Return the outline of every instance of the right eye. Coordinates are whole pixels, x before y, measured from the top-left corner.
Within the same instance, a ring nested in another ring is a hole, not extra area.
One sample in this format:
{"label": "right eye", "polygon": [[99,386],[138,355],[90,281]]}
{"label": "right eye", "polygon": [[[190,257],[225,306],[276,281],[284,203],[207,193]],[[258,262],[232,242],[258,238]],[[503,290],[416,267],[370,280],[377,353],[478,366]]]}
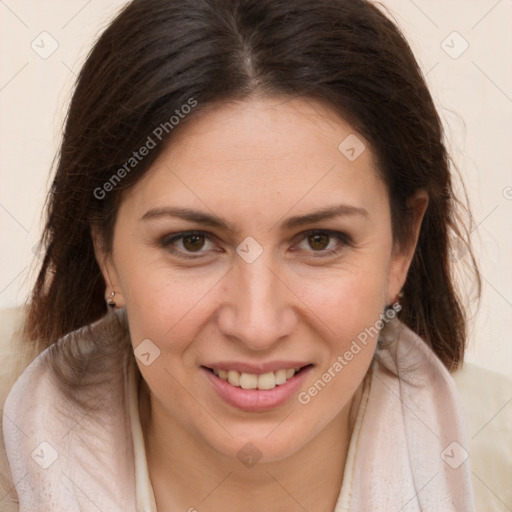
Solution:
{"label": "right eye", "polygon": [[165,236],[160,242],[160,246],[168,250],[179,257],[187,259],[198,259],[205,255],[208,251],[202,251],[206,241],[211,240],[206,232],[200,231],[187,231],[189,232],[184,232]]}

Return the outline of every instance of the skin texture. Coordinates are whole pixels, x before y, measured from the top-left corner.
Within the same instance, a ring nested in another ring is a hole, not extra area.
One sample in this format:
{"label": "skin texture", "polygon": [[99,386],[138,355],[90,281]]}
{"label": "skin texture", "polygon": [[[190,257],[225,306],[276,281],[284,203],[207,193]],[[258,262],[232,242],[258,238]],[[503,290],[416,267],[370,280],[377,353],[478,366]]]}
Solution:
{"label": "skin texture", "polygon": [[[159,510],[201,510],[332,511],[340,489],[352,425],[350,413],[356,411],[363,380],[373,356],[377,339],[372,339],[309,404],[299,404],[296,395],[282,405],[266,412],[245,412],[220,399],[200,366],[225,359],[256,363],[279,360],[303,360],[314,365],[301,389],[306,391],[344,353],[362,330],[375,324],[386,305],[391,304],[404,284],[427,199],[420,193],[412,203],[416,224],[408,250],[394,251],[387,189],[375,168],[370,146],[353,162],[338,150],[339,143],[355,131],[324,105],[314,100],[256,98],[210,107],[181,126],[169,146],[145,176],[125,194],[116,221],[112,253],[107,254],[96,241],[96,253],[108,286],[107,295],[115,289],[117,306],[127,308],[133,347],[149,338],[162,353],[149,367],[137,361],[144,380],[140,403],[150,474]],[[141,219],[151,208],[188,207],[219,216],[239,229],[237,233],[164,215]],[[301,215],[342,203],[365,210],[366,214],[352,214],[284,230],[280,224],[290,216]],[[250,235],[264,252],[249,264],[235,250]],[[262,456],[256,465],[247,468],[236,455],[246,443],[252,443]],[[208,237],[186,243],[184,238],[164,247],[160,240],[190,230],[203,230]],[[325,235],[318,240],[304,233],[311,229],[340,231],[349,237],[349,243]],[[337,246],[340,252],[329,256],[320,255]],[[197,259],[180,258],[179,254],[200,255]]]}

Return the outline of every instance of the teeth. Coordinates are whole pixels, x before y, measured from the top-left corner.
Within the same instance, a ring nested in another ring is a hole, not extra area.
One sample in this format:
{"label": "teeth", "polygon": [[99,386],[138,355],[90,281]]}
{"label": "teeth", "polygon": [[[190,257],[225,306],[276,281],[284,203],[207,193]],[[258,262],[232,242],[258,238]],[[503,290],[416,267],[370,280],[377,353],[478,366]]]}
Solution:
{"label": "teeth", "polygon": [[227,381],[232,385],[236,387],[240,387],[247,390],[252,389],[268,390],[272,389],[276,386],[284,384],[289,379],[295,375],[300,369],[300,368],[290,369],[281,369],[276,371],[258,375],[241,372],[234,370],[223,370],[213,369],[213,373],[220,378]]}
{"label": "teeth", "polygon": [[239,387],[240,385],[240,379],[241,375],[238,371],[234,370],[229,370],[228,372],[227,379],[230,384],[234,386]]}
{"label": "teeth", "polygon": [[282,369],[275,371],[275,383],[276,385],[280,385],[286,382],[287,376],[287,371],[283,369]]}
{"label": "teeth", "polygon": [[262,374],[258,376],[257,385],[258,389],[262,390],[266,390],[273,389],[276,385],[276,380],[274,372],[270,372],[268,373]]}
{"label": "teeth", "polygon": [[239,383],[241,388],[246,389],[256,389],[258,386],[258,378],[257,376],[253,374],[241,373],[240,376]]}

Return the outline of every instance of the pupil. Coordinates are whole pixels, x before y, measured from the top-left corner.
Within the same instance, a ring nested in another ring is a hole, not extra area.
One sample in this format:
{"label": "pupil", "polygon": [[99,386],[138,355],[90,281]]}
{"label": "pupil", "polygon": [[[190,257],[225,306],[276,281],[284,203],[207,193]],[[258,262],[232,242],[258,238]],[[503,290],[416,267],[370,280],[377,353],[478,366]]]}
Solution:
{"label": "pupil", "polygon": [[[188,235],[183,238],[183,244],[186,249],[192,251],[200,249],[202,247],[202,243],[204,236],[195,234],[193,235]],[[194,242],[190,243],[186,242],[191,240]]]}

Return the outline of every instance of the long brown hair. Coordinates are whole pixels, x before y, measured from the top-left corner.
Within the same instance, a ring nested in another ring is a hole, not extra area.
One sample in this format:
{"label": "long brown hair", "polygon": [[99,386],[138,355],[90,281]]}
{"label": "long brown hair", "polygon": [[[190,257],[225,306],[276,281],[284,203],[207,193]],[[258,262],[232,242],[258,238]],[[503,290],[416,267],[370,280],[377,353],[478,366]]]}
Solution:
{"label": "long brown hair", "polygon": [[[46,203],[46,225],[41,239],[46,251],[28,304],[25,337],[47,347],[65,334],[98,319],[106,314],[105,284],[96,261],[91,236],[91,227],[98,228],[107,248],[111,248],[114,222],[123,191],[140,180],[178,128],[169,120],[194,99],[198,106],[185,115],[188,120],[203,108],[225,100],[241,100],[252,94],[298,96],[325,101],[369,142],[389,192],[394,240],[399,246],[408,243],[411,217],[406,201],[419,189],[428,191],[429,203],[405,287],[400,319],[422,337],[451,371],[457,367],[463,358],[467,323],[461,299],[453,281],[451,243],[466,246],[466,260],[475,272],[478,295],[481,281],[468,241],[468,229],[459,219],[462,206],[455,196],[441,122],[421,72],[409,46],[399,29],[376,6],[365,0],[133,0],[118,15],[96,43],[79,74],[66,121],[56,172]],[[155,147],[135,165],[126,166],[135,151],[144,146],[162,123],[166,124]]]}

